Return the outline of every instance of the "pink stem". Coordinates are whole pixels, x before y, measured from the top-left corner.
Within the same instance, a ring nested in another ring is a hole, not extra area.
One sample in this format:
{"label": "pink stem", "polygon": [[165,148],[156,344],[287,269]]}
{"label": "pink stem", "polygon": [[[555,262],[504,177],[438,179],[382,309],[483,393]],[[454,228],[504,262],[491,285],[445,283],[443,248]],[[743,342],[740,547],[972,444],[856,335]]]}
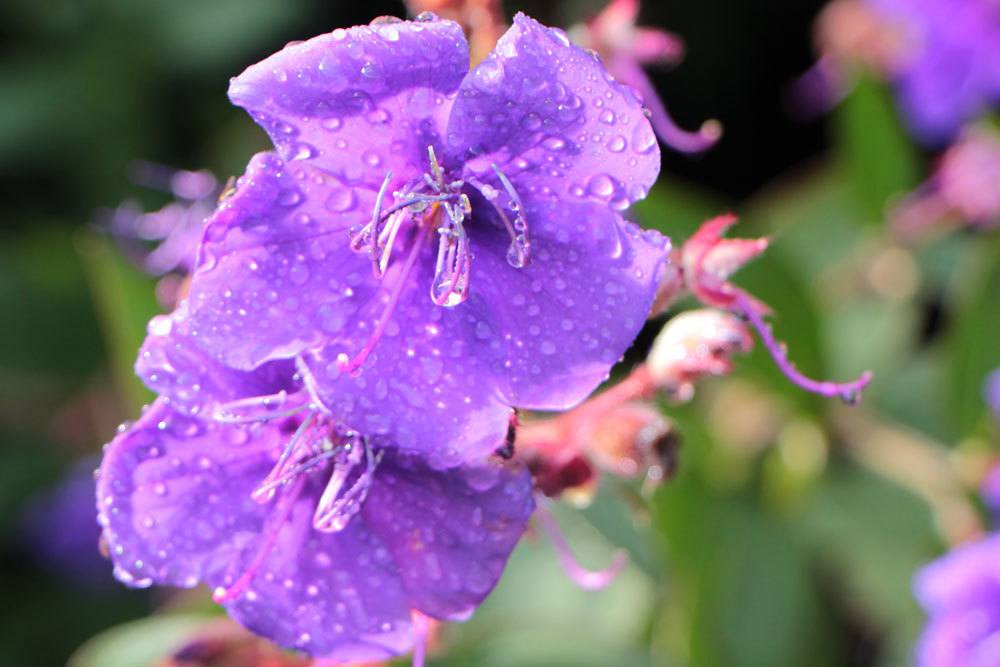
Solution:
{"label": "pink stem", "polygon": [[406,286],[407,279],[419,255],[428,228],[422,225],[406,259],[405,263],[397,280],[391,291],[389,300],[371,336],[363,348],[352,358],[348,358],[346,354],[338,357],[337,361],[338,367],[342,372],[353,373],[364,363],[377,344],[390,320],[402,293]]}
{"label": "pink stem", "polygon": [[264,541],[253,560],[241,576],[232,584],[228,587],[217,587],[213,592],[212,599],[219,605],[233,600],[242,595],[252,582],[259,569],[276,544],[282,528],[288,520],[297,500],[306,478],[301,476],[291,491],[286,497],[286,501],[279,513],[272,521]]}
{"label": "pink stem", "polygon": [[596,417],[601,415],[627,402],[652,396],[656,388],[648,368],[645,364],[640,364],[634,368],[630,374],[617,384],[588,400],[570,414],[578,416],[582,413]]}
{"label": "pink stem", "polygon": [[427,617],[417,611],[411,612],[414,634],[414,646],[412,658],[411,667],[424,667],[427,641],[429,630],[429,623]]}
{"label": "pink stem", "polygon": [[628,553],[620,549],[614,553],[611,565],[602,570],[589,570],[580,565],[573,554],[570,547],[555,518],[547,508],[545,504],[545,500],[540,498],[535,514],[535,518],[555,548],[561,564],[567,576],[581,589],[592,591],[600,590],[612,583],[629,561]]}
{"label": "pink stem", "polygon": [[848,405],[854,405],[860,400],[861,394],[872,378],[872,372],[866,371],[856,380],[846,383],[836,383],[828,381],[818,381],[807,377],[797,370],[789,360],[782,344],[776,340],[770,327],[766,324],[758,311],[747,297],[741,293],[737,293],[734,300],[740,314],[746,317],[750,324],[755,328],[774,361],[785,376],[796,385],[810,392],[829,397],[838,396]]}

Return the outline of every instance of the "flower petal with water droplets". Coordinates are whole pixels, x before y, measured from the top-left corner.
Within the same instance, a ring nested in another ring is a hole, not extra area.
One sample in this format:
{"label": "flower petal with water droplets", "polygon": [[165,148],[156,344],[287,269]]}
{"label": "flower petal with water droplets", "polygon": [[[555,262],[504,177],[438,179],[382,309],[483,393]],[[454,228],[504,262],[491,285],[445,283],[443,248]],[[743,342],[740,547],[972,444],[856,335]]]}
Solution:
{"label": "flower petal with water droplets", "polygon": [[619,211],[645,196],[660,171],[660,154],[657,141],[641,104],[632,91],[614,81],[598,58],[569,43],[563,32],[543,26],[520,13],[507,33],[502,37],[493,53],[466,76],[452,112],[447,131],[448,161],[466,162],[466,170],[480,180],[493,183],[492,164],[498,165],[525,199],[532,196],[571,200],[595,200]]}
{"label": "flower petal with water droplets", "polygon": [[286,360],[267,363],[251,371],[241,371],[221,364],[196,345],[190,334],[187,303],[183,302],[172,314],[155,316],[149,325],[147,336],[139,353],[135,366],[136,373],[150,389],[168,398],[174,408],[192,414],[199,414],[204,408],[238,399],[275,394],[281,391],[292,392],[298,388],[292,377],[294,373],[294,362]]}
{"label": "flower petal with water droplets", "polygon": [[[348,248],[347,228],[368,218],[373,195],[364,189],[354,189],[332,176],[283,161],[266,152],[253,158],[235,193],[226,199],[208,222],[198,264],[190,289],[191,329],[199,344],[214,357],[235,368],[250,369],[268,360],[294,357],[304,350],[323,346],[328,338],[336,335],[377,287],[370,278],[370,262]],[[354,203],[350,209],[334,213],[328,206],[332,197],[350,197]]]}
{"label": "flower petal with water droplets", "polygon": [[228,92],[233,103],[246,109],[266,129],[285,160],[303,160],[349,181],[367,183],[374,190],[389,169],[404,181],[420,174],[413,167],[423,164],[427,145],[439,134],[450,109],[453,96],[468,68],[468,46],[459,25],[448,20],[385,23],[341,29],[287,47],[249,68],[233,79]]}

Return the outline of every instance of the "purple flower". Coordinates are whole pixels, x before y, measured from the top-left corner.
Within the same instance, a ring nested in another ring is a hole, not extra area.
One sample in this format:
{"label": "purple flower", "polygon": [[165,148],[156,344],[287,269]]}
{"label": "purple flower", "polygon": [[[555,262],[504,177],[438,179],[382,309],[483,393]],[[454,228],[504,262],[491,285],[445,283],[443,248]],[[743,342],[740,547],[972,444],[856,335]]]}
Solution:
{"label": "purple flower", "polygon": [[865,0],[886,22],[886,30],[899,32],[900,44],[889,75],[894,81],[899,102],[914,133],[928,144],[946,143],[956,135],[962,124],[983,114],[1000,102],[1000,5],[994,0]]}
{"label": "purple flower", "polygon": [[[1000,227],[1000,134],[986,125],[965,127],[951,146],[941,156],[930,178],[894,206],[891,216],[892,225],[901,236],[911,239],[926,237],[954,227],[966,226],[983,231]],[[1000,406],[1000,386],[987,397],[992,406]]]}
{"label": "purple flower", "polygon": [[[154,320],[139,363],[147,379],[155,375],[164,394],[106,448],[97,488],[99,519],[120,581],[139,587],[161,584],[189,587],[206,582],[232,617],[256,633],[313,655],[348,661],[380,659],[405,652],[414,645],[412,610],[443,620],[465,620],[493,588],[534,507],[530,475],[494,459],[438,472],[419,455],[402,452],[383,437],[370,437],[345,428],[334,414],[319,408],[287,361],[273,361],[252,372],[224,370],[191,346],[183,311]],[[201,403],[190,399],[195,394],[214,394],[215,401]],[[199,406],[216,405],[210,414]]]}
{"label": "purple flower", "polygon": [[[188,273],[193,269],[198,245],[203,232],[205,220],[213,211],[219,192],[218,182],[209,171],[172,170],[158,165],[143,162],[136,165],[133,178],[138,184],[168,192],[176,199],[155,212],[143,212],[134,201],[126,202],[112,212],[107,223],[107,229],[119,242],[127,255],[146,271],[155,276],[161,276],[171,272]],[[149,250],[148,243],[157,243],[156,247]]]}
{"label": "purple flower", "polygon": [[921,667],[993,667],[1000,663],[1000,534],[994,534],[980,541],[963,546],[918,571],[914,586],[916,595],[930,617],[917,648],[917,664]]}
{"label": "purple flower", "polygon": [[506,433],[511,406],[558,410],[577,404],[600,383],[634,338],[646,318],[668,252],[665,238],[625,222],[621,212],[646,194],[659,172],[659,147],[640,102],[629,89],[616,83],[595,57],[570,44],[565,35],[519,14],[492,54],[470,72],[467,46],[459,25],[432,16],[413,22],[383,20],[293,44],[234,78],[229,95],[269,132],[278,152],[258,155],[208,224],[190,294],[191,332],[198,345],[226,366],[249,371],[269,361],[291,358],[321,404],[354,430],[384,437],[406,451],[433,451],[432,465],[441,468],[487,456]]}
{"label": "purple flower", "polygon": [[983,390],[984,399],[996,419],[1000,422],[1000,368],[991,372],[987,377],[984,383]]}
{"label": "purple flower", "polygon": [[53,487],[30,500],[21,518],[25,544],[38,562],[54,574],[63,576],[84,587],[98,589],[113,585],[113,581],[108,574],[106,562],[97,549],[100,533],[93,520],[93,500],[95,487],[93,472],[96,462],[93,456],[76,462]]}

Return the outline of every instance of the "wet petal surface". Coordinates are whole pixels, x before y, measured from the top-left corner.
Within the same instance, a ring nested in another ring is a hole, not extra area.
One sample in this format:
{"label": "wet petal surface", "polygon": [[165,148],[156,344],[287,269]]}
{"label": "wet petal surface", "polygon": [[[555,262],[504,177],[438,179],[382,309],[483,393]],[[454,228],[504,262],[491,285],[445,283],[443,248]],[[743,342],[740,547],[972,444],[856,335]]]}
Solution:
{"label": "wet petal surface", "polygon": [[225,364],[247,370],[271,359],[292,358],[303,350],[322,346],[329,337],[336,336],[373,293],[370,262],[348,248],[348,229],[369,216],[371,203],[370,192],[350,187],[334,177],[292,163],[288,165],[271,153],[255,155],[234,194],[223,202],[208,223],[197,269],[190,288],[191,330],[202,347]]}
{"label": "wet petal surface", "polygon": [[136,373],[150,389],[169,399],[174,408],[193,415],[218,404],[243,398],[276,394],[281,391],[291,392],[299,388],[293,379],[295,365],[290,361],[278,361],[265,364],[251,371],[242,371],[225,366],[211,357],[197,345],[191,336],[186,303],[182,303],[172,314],[153,317],[147,328],[147,337],[139,353],[135,367]]}
{"label": "wet petal surface", "polygon": [[244,108],[266,129],[285,160],[302,160],[346,180],[376,189],[390,168],[403,180],[420,174],[413,168],[425,161],[427,144],[440,133],[450,108],[452,97],[468,68],[468,47],[461,28],[451,20],[383,22],[336,31],[288,46],[233,78],[228,92],[233,103]]}
{"label": "wet petal surface", "polygon": [[465,163],[466,173],[493,184],[492,163],[505,172],[523,197],[549,197],[569,201],[592,200],[620,211],[645,196],[660,171],[660,155],[656,137],[634,92],[614,80],[597,58],[572,44],[562,31],[545,27],[520,13],[493,53],[468,75],[460,91],[448,123],[447,138],[449,162]]}
{"label": "wet petal surface", "polygon": [[505,240],[502,235],[477,237],[477,269],[485,276],[475,284],[484,303],[489,303],[489,330],[477,323],[477,330],[472,332],[481,347],[489,348],[493,374],[499,381],[499,391],[509,404],[531,409],[562,410],[574,406],[598,386],[631,344],[646,320],[669,253],[669,241],[655,231],[643,231],[600,205],[531,201],[526,204],[527,216],[532,222],[534,259],[529,266],[515,271],[505,264]]}
{"label": "wet petal surface", "polygon": [[412,645],[411,608],[444,619],[465,618],[492,589],[533,508],[531,480],[528,473],[487,464],[443,472],[432,471],[423,459],[385,452],[361,511],[340,532],[320,532],[313,525],[316,503],[327,482],[326,473],[317,470],[282,487],[273,501],[258,503],[250,496],[267,474],[292,430],[281,423],[241,427],[199,421],[174,411],[162,399],[108,446],[97,486],[100,518],[118,578],[134,587],[158,583],[191,587],[201,582],[215,588],[238,590],[223,602],[231,616],[250,629],[285,646],[298,648],[312,655],[348,661],[381,659],[407,651]]}

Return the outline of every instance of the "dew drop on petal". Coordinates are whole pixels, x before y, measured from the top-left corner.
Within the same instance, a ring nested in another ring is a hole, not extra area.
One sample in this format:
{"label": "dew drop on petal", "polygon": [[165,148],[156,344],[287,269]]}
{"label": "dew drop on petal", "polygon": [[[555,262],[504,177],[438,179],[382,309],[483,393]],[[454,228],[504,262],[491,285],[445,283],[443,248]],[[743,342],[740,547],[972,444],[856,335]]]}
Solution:
{"label": "dew drop on petal", "polygon": [[657,143],[656,138],[648,122],[639,122],[633,131],[632,142],[633,148],[636,153],[643,154],[649,153],[656,147]]}
{"label": "dew drop on petal", "polygon": [[538,131],[542,126],[542,121],[538,114],[531,112],[523,117],[521,121],[522,128],[530,132]]}
{"label": "dew drop on petal", "polygon": [[306,160],[315,157],[317,153],[315,148],[314,148],[308,144],[301,142],[294,145],[291,152],[290,160]]}
{"label": "dew drop on petal", "polygon": [[608,149],[613,152],[618,153],[624,151],[627,146],[627,142],[625,138],[619,135],[610,140],[607,145]]}
{"label": "dew drop on petal", "polygon": [[592,177],[588,183],[588,192],[593,195],[605,199],[609,198],[615,191],[615,185],[613,180],[608,174],[599,174]]}
{"label": "dew drop on petal", "polygon": [[334,190],[328,197],[325,203],[327,209],[336,213],[341,213],[349,211],[355,208],[357,204],[357,199],[353,190],[347,187],[343,187]]}
{"label": "dew drop on petal", "polygon": [[498,60],[490,59],[481,63],[473,72],[473,79],[475,84],[482,89],[491,89],[499,85],[503,77],[503,65]]}
{"label": "dew drop on petal", "polygon": [[561,151],[566,145],[565,139],[555,136],[548,136],[542,143],[543,147],[551,151]]}
{"label": "dew drop on petal", "polygon": [[297,205],[301,202],[302,198],[301,194],[295,190],[285,190],[280,192],[277,199],[277,203],[281,206],[286,207],[293,207]]}
{"label": "dew drop on petal", "polygon": [[173,323],[171,318],[166,315],[158,315],[149,320],[147,327],[147,332],[153,336],[166,336],[170,334]]}

